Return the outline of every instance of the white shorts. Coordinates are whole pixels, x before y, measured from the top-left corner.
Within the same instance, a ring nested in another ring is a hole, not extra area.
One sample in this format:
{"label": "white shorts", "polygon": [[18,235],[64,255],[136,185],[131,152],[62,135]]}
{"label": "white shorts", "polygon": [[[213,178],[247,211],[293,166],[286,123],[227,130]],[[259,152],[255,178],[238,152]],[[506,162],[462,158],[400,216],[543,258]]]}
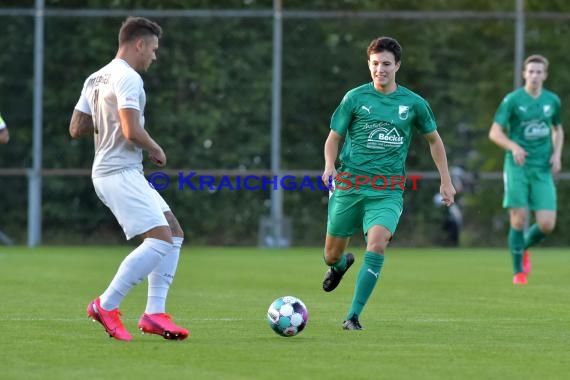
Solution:
{"label": "white shorts", "polygon": [[171,210],[160,194],[153,188],[150,185],[142,173],[135,169],[131,169],[107,176],[101,177],[93,178],[93,184],[96,192],[101,201],[110,209],[121,226],[128,241],[136,236],[146,232],[153,228],[160,226],[169,226],[164,213]]}

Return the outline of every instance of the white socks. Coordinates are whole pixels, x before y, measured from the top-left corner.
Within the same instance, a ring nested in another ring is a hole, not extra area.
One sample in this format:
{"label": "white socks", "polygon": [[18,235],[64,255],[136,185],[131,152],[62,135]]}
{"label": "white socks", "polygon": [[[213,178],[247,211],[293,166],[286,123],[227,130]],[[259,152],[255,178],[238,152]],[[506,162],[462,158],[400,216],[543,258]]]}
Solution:
{"label": "white socks", "polygon": [[105,291],[100,297],[101,306],[106,310],[112,310],[118,307],[121,302],[131,288],[141,282],[158,265],[165,256],[169,256],[173,249],[173,245],[167,242],[158,239],[150,238],[146,238],[143,242],[126,257],[121,264],[115,276]]}
{"label": "white socks", "polygon": [[148,295],[145,313],[149,314],[160,313],[164,313],[166,308],[165,305],[168,292],[176,271],[181,247],[183,242],[183,238],[177,237],[172,237],[173,244],[170,253],[166,255],[152,272],[148,276]]}

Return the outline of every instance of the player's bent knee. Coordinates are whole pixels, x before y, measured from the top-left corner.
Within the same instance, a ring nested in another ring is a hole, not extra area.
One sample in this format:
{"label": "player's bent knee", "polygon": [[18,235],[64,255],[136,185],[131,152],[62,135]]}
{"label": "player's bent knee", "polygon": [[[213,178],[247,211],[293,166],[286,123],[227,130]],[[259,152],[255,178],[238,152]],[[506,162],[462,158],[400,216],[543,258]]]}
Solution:
{"label": "player's bent knee", "polygon": [[387,243],[371,243],[369,242],[366,249],[368,250],[366,251],[373,252],[379,254],[384,254],[386,247]]}
{"label": "player's bent knee", "polygon": [[373,236],[369,235],[369,239],[367,243],[367,251],[372,252],[380,254],[384,254],[386,248],[389,243],[391,236],[390,234],[382,234]]}
{"label": "player's bent knee", "polygon": [[539,229],[540,229],[542,233],[547,234],[547,235],[552,233],[555,227],[555,222],[553,221],[549,221],[547,222],[543,222],[539,223]]}
{"label": "player's bent knee", "polygon": [[512,228],[516,230],[523,230],[525,226],[525,225],[524,221],[518,220],[513,220],[515,221],[511,221],[510,224],[511,228]]}

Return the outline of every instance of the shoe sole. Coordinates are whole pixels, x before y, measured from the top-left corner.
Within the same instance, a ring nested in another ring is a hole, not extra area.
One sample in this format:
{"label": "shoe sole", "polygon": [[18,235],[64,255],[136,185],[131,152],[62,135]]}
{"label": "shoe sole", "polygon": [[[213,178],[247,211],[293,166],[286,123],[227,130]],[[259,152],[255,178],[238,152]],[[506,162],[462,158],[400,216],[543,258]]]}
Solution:
{"label": "shoe sole", "polygon": [[152,321],[146,320],[147,323],[153,325],[152,329],[150,329],[145,326],[138,325],[139,330],[144,334],[153,334],[161,336],[165,339],[170,340],[184,340],[191,334],[185,335],[179,332],[175,332],[164,329],[154,322]]}
{"label": "shoe sole", "polygon": [[344,324],[343,324],[342,328],[344,329],[342,330],[351,331],[361,331],[365,329],[361,326],[360,328],[350,328]]}
{"label": "shoe sole", "polygon": [[152,331],[141,328],[139,328],[142,334],[150,334],[162,336],[164,339],[169,340],[181,340],[179,341],[185,340],[188,336],[178,333],[173,333],[169,331],[165,330],[161,333],[156,331]]}

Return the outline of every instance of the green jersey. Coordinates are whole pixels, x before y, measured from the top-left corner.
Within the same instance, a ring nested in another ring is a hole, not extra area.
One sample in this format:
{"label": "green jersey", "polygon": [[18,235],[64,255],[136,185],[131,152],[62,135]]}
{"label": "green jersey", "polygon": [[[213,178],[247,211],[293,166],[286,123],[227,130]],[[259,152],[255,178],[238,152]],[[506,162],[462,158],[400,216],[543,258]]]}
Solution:
{"label": "green jersey", "polygon": [[[558,96],[550,91],[543,89],[540,95],[536,99],[527,93],[524,88],[520,88],[506,95],[495,114],[494,121],[503,127],[508,137],[524,149],[528,154],[525,160],[525,165],[536,167],[550,168],[549,162],[552,152],[551,126],[561,125],[561,102]],[[512,152],[506,151],[506,160],[513,161]]]}
{"label": "green jersey", "polygon": [[[424,135],[436,130],[436,122],[433,113],[426,100],[403,86],[398,86],[396,91],[386,95],[376,90],[371,82],[348,91],[332,116],[330,128],[346,138],[340,156],[341,166],[338,171],[350,173],[344,181],[336,181],[337,188],[351,192],[355,191],[369,195],[382,195],[389,191],[404,191],[397,183],[406,176],[405,165],[414,127]],[[371,181],[356,188],[355,176],[363,176],[361,183],[367,178]],[[381,177],[372,181],[377,176]]]}

